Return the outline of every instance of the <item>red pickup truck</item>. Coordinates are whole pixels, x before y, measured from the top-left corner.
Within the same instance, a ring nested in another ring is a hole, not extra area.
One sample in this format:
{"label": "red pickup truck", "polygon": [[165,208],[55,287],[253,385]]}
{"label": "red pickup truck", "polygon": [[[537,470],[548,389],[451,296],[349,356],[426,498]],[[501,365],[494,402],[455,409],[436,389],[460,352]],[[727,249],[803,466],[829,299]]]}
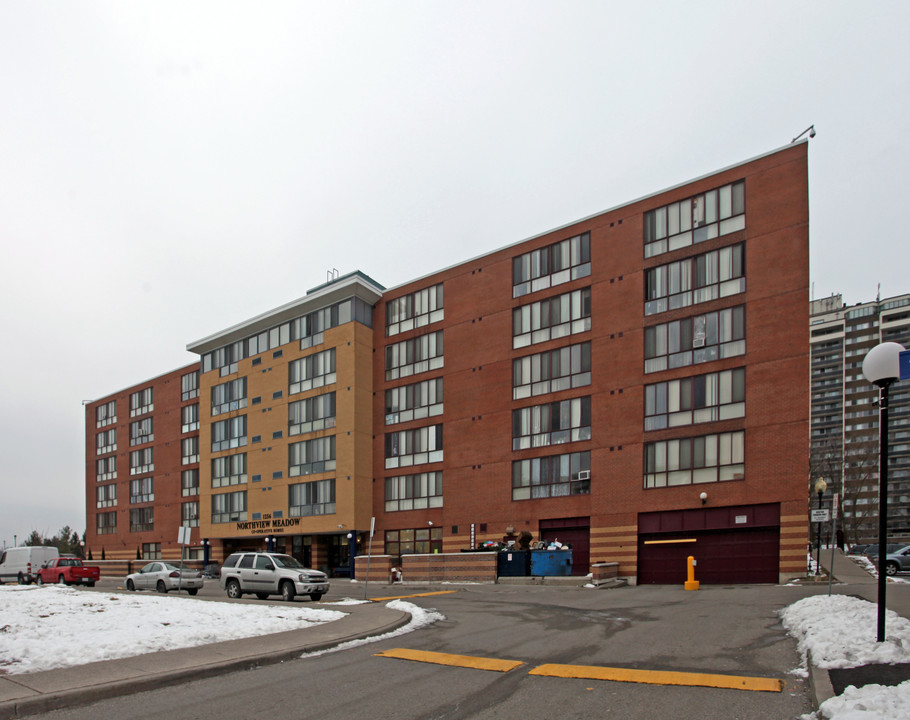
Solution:
{"label": "red pickup truck", "polygon": [[79,558],[59,557],[48,561],[37,571],[36,583],[40,585],[46,583],[58,583],[67,585],[74,584],[82,584],[92,588],[100,577],[100,568],[95,566],[85,566]]}

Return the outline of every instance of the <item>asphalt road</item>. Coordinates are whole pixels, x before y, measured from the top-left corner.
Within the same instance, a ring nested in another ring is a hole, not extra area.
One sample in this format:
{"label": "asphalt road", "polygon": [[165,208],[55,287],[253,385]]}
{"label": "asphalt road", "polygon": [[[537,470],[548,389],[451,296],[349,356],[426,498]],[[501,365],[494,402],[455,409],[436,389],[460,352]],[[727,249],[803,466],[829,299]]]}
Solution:
{"label": "asphalt road", "polygon": [[[828,589],[769,586],[704,587],[695,593],[661,585],[606,590],[488,585],[459,586],[397,586],[390,590],[401,595],[445,589],[458,590],[450,594],[411,598],[410,602],[440,611],[447,619],[419,631],[348,650],[105,701],[89,706],[43,715],[50,719],[145,718],[151,715],[223,720],[227,718],[432,718],[485,720],[494,718],[551,719],[604,717],[748,720],[795,718],[814,709],[808,682],[790,672],[800,664],[795,642],[782,629],[776,611],[802,597]],[[784,686],[778,693],[533,676],[528,672],[544,662],[779,678]],[[375,654],[395,647],[520,661],[525,664],[505,673],[380,657]],[[363,596],[363,585],[336,580],[326,600]],[[212,582],[196,597],[201,600],[225,599]],[[370,587],[370,597],[384,596],[391,588],[376,585]],[[117,584],[106,580],[96,589],[109,591]]]}

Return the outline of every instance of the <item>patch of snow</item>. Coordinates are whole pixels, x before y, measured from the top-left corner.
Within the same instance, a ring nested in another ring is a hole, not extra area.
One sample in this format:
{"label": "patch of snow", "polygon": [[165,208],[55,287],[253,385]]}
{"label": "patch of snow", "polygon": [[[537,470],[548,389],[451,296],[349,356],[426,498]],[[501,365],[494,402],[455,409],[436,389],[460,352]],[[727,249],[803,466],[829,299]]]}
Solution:
{"label": "patch of snow", "polygon": [[2,610],[2,630],[0,634],[0,669],[6,674],[27,673],[149,653],[306,628],[343,618],[345,613],[336,610],[202,601],[189,598],[91,592],[58,585],[32,586],[0,586],[0,606]]}
{"label": "patch of snow", "polygon": [[407,624],[396,630],[384,634],[358,640],[349,641],[329,649],[302,654],[301,658],[313,658],[330,653],[348,649],[388,639],[409,633],[438,621],[445,620],[443,615],[432,609],[425,609],[413,604],[400,600],[394,600],[388,602],[385,606],[411,614],[411,619]]}

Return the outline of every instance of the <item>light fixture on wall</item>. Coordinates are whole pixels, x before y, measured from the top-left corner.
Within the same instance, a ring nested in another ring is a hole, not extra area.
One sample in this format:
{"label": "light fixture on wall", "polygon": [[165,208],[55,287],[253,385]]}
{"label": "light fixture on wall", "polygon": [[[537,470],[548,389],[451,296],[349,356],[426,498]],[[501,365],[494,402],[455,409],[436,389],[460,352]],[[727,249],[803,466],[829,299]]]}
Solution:
{"label": "light fixture on wall", "polygon": [[699,496],[702,505],[705,505],[707,501],[708,497],[707,493],[705,492],[701,492]]}
{"label": "light fixture on wall", "polygon": [[435,525],[434,524],[433,521],[428,521],[428,525],[431,526]]}

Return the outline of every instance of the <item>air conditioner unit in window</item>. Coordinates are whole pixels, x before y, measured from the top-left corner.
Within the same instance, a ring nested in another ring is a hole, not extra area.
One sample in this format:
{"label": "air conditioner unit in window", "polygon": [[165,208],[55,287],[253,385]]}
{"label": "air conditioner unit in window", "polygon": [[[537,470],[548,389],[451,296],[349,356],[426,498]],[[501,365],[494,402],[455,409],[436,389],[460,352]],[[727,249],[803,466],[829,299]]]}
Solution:
{"label": "air conditioner unit in window", "polygon": [[590,476],[591,476],[590,470],[582,470],[584,471],[579,471],[578,476],[578,480],[590,480]]}

